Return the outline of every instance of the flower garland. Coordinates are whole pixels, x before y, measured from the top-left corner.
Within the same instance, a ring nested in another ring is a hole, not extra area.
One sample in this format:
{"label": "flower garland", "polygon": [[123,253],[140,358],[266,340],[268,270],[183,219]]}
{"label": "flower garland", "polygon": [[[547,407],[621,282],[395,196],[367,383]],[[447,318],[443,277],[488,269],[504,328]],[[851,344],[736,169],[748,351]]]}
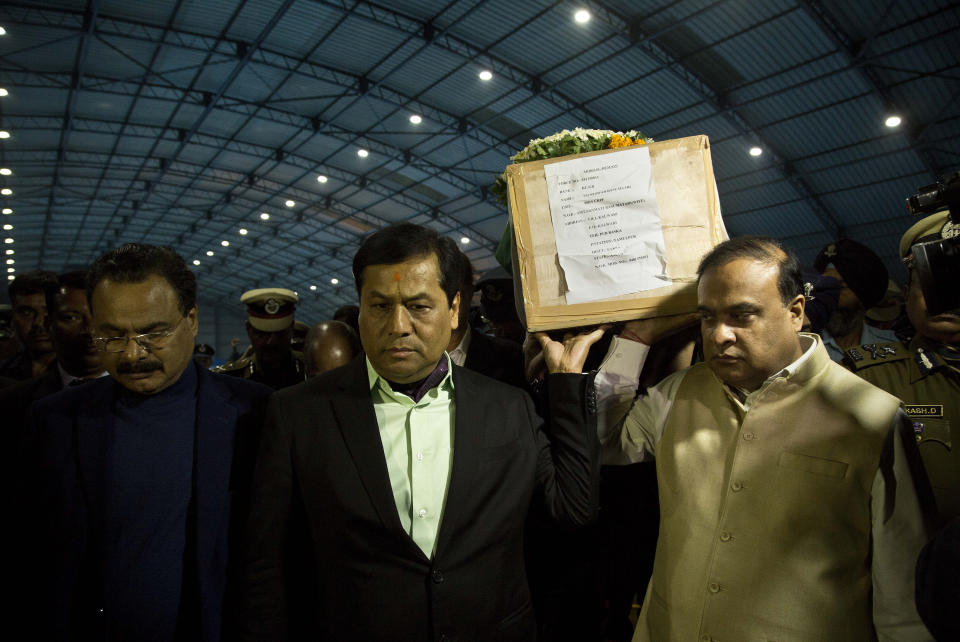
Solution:
{"label": "flower garland", "polygon": [[[650,143],[652,139],[635,130],[624,132],[605,130],[576,128],[572,130],[565,130],[543,138],[531,140],[529,144],[509,159],[513,162],[517,163],[554,158],[600,150],[619,148]],[[491,191],[500,203],[505,206],[508,202],[506,173],[497,177]]]}

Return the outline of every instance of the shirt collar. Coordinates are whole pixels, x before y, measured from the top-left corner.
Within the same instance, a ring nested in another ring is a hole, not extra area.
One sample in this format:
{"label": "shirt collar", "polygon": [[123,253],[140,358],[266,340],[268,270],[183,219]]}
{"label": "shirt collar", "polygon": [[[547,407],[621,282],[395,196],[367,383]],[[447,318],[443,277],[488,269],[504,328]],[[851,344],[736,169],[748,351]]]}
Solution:
{"label": "shirt collar", "polygon": [[465,362],[467,353],[471,342],[471,330],[468,328],[463,337],[456,347],[453,350],[449,352],[451,359],[456,365],[463,366]]}
{"label": "shirt collar", "polygon": [[[434,370],[425,380],[424,385],[428,387],[420,394],[421,399],[428,391],[442,387],[452,391],[454,387],[452,375],[452,364],[449,356],[445,351]],[[374,368],[368,357],[364,356],[367,369],[369,386],[371,391],[379,387],[381,391],[392,397],[394,397],[400,393],[395,392],[387,379],[381,376]],[[441,366],[445,368],[445,373],[439,381],[431,381]]]}
{"label": "shirt collar", "polygon": [[799,337],[802,354],[794,361],[767,378],[758,389],[751,392],[741,388],[732,386],[726,386],[734,396],[742,405],[749,406],[748,400],[754,399],[772,383],[777,379],[790,377],[797,372],[800,368],[814,353],[821,339],[817,334],[800,332]]}
{"label": "shirt collar", "polygon": [[85,381],[103,377],[109,374],[104,370],[94,376],[86,377],[76,377],[67,372],[57,360],[57,366],[59,373],[60,379],[64,388],[69,387],[74,380],[81,380]]}

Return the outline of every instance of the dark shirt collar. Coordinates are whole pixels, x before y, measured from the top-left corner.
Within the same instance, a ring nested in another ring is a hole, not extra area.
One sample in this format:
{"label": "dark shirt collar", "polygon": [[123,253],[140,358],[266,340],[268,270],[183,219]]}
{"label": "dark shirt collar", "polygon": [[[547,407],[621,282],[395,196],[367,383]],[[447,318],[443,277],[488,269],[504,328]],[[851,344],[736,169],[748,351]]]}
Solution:
{"label": "dark shirt collar", "polygon": [[401,393],[413,399],[414,402],[418,402],[433,388],[440,384],[446,376],[449,371],[448,359],[444,354],[437,364],[433,371],[426,377],[418,381],[407,383],[397,383],[384,378],[395,392]]}

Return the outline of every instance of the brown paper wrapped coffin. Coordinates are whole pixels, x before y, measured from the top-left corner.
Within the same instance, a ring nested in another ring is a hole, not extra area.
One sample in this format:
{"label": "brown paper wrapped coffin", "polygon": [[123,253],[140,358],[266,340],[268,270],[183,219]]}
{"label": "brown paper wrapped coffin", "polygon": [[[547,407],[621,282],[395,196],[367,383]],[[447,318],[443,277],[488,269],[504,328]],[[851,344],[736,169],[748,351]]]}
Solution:
{"label": "brown paper wrapped coffin", "polygon": [[696,269],[703,255],[728,237],[722,220],[712,165],[708,138],[702,135],[648,144],[666,254],[666,274],[674,284],[652,290],[584,303],[567,304],[551,219],[546,182],[543,167],[547,164],[588,156],[619,153],[622,149],[605,150],[547,160],[513,164],[506,168],[511,220],[513,224],[515,247],[514,285],[522,294],[525,323],[529,331],[537,331],[581,326],[690,312],[696,308]]}

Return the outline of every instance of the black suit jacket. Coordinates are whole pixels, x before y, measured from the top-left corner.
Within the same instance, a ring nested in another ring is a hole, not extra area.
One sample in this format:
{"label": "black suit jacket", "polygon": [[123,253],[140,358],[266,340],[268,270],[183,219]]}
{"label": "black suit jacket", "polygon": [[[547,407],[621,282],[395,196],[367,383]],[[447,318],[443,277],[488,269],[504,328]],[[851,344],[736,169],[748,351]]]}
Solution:
{"label": "black suit jacket", "polygon": [[[524,566],[522,535],[526,514],[534,495],[545,501],[553,517],[572,524],[586,524],[595,517],[599,471],[592,382],[586,375],[551,375],[551,421],[547,436],[527,393],[455,365],[452,372],[456,407],[453,462],[434,558],[429,560],[401,527],[371,397],[364,357],[349,364],[272,397],[256,470],[248,534],[242,618],[243,639],[278,641],[288,639],[390,641],[458,640],[484,642],[503,640],[529,642],[536,634]],[[312,617],[305,623],[293,609],[304,606]]]}
{"label": "black suit jacket", "polygon": [[522,346],[513,342],[488,335],[471,328],[471,338],[464,367],[475,371],[502,382],[521,388],[527,388],[524,371]]}
{"label": "black suit jacket", "polygon": [[[106,499],[111,426],[114,419],[114,402],[119,384],[107,376],[41,399],[32,406],[19,492],[25,568],[24,610],[29,614],[30,638],[49,640],[104,639],[102,610],[105,604],[100,545]],[[192,565],[195,582],[183,589],[197,595],[202,640],[215,642],[221,639],[221,624],[232,598],[228,590],[238,584],[233,566],[249,499],[249,485],[267,397],[272,392],[264,386],[197,368],[195,539],[187,546],[196,552]]]}

